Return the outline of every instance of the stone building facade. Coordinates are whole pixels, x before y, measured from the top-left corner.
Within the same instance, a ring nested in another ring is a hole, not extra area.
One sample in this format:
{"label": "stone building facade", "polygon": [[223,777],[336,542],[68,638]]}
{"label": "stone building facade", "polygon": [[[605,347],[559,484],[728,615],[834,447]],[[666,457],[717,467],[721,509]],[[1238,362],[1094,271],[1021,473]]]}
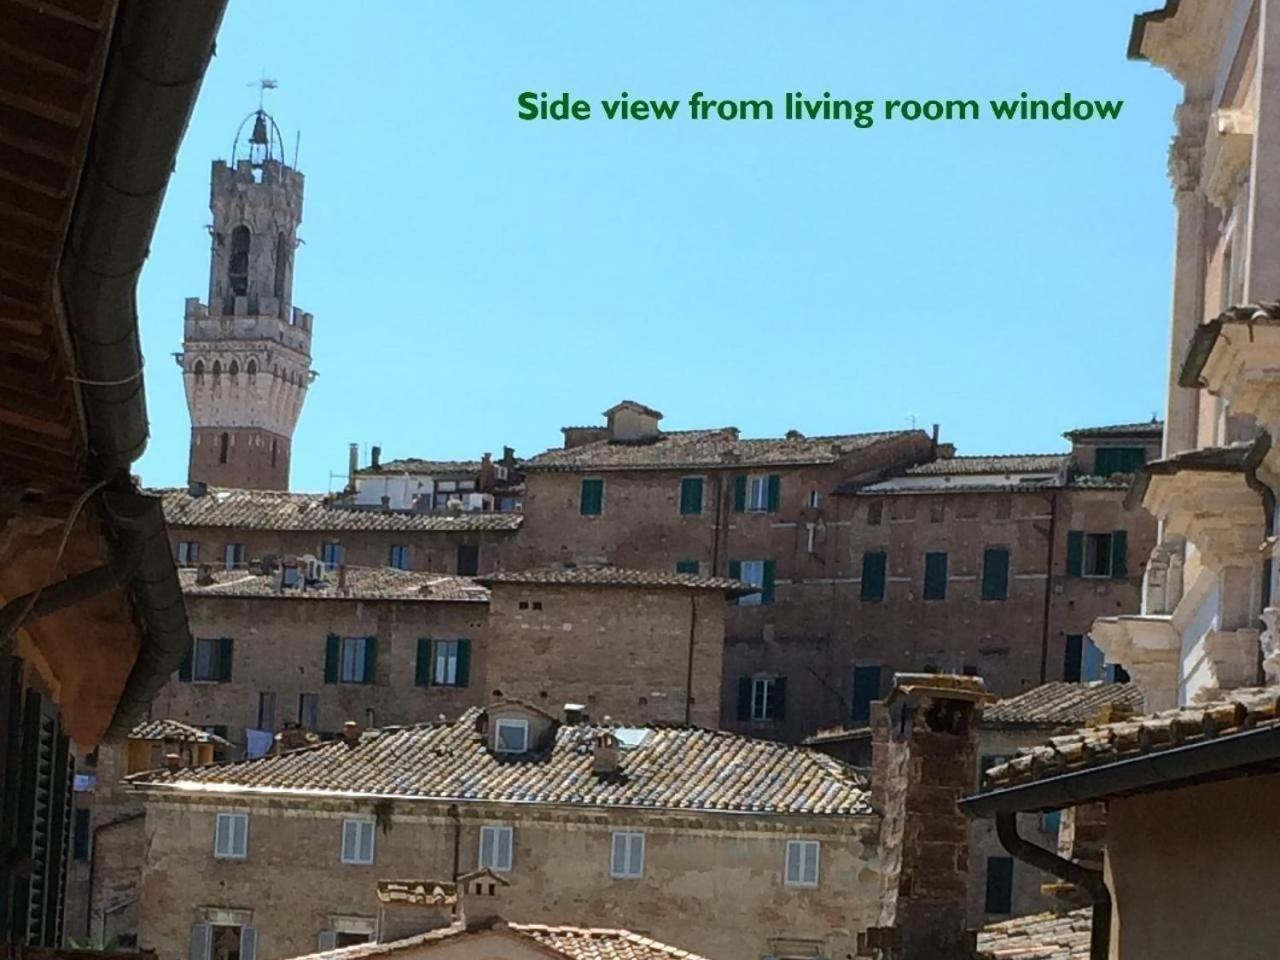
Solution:
{"label": "stone building facade", "polygon": [[267,960],[312,952],[336,928],[355,938],[372,936],[378,909],[376,880],[427,875],[452,878],[483,865],[510,879],[508,915],[550,924],[572,915],[578,923],[634,929],[713,957],[847,956],[875,917],[879,878],[876,824],[863,779],[841,764],[811,751],[683,726],[621,727],[560,723],[532,705],[503,700],[451,722],[375,731],[305,750],[223,766],[147,773],[132,780],[147,806],[140,946],[167,957],[186,955],[200,925],[231,927],[238,944],[248,927],[258,957]]}
{"label": "stone building facade", "polygon": [[188,481],[242,488],[288,490],[292,438],[308,387],[316,375],[311,368],[312,315],[293,306],[293,260],[302,213],[304,182],[302,174],[284,162],[282,140],[273,118],[258,109],[246,138],[243,126],[230,162],[213,161],[210,208],[213,216],[208,304],[191,297],[186,302],[183,348],[176,358],[182,370],[192,427]]}

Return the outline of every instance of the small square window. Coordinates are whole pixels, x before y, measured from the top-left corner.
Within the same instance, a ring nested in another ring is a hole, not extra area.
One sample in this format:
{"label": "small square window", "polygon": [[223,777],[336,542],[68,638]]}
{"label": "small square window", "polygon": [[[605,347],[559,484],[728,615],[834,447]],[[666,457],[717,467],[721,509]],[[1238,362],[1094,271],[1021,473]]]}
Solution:
{"label": "small square window", "polygon": [[751,702],[751,721],[768,721],[774,719],[777,709],[777,678],[770,676],[765,677],[754,677],[752,681]]}
{"label": "small square window", "polygon": [[868,504],[867,513],[867,525],[872,526],[878,526],[882,523],[883,505],[881,501],[875,501]]}
{"label": "small square window", "polygon": [[368,650],[367,637],[343,637],[341,643],[339,681],[345,683],[367,683],[367,660]]}
{"label": "small square window", "polygon": [[177,560],[178,566],[194,566],[199,563],[200,543],[193,541],[182,541],[178,545]]}
{"label": "small square window", "polygon": [[612,835],[610,874],[612,878],[627,879],[638,879],[644,877],[645,833],[632,831],[615,831]]}
{"label": "small square window", "polygon": [[214,858],[219,859],[245,859],[247,855],[248,815],[244,813],[218,813],[216,817]]}
{"label": "small square window", "polygon": [[1088,577],[1106,578],[1112,575],[1112,533],[1089,533],[1084,536],[1083,576]]}
{"label": "small square window", "polygon": [[786,847],[785,882],[786,886],[817,887],[819,882],[819,869],[820,843],[816,841],[788,841]]}
{"label": "small square window", "polygon": [[213,683],[230,681],[231,677],[233,643],[230,638],[195,639],[191,667],[191,677],[192,681]]}
{"label": "small square window", "polygon": [[508,872],[512,870],[513,860],[513,828],[504,826],[482,826],[480,836],[479,866],[488,868],[496,872]]}
{"label": "small square window", "polygon": [[396,569],[405,570],[410,569],[410,549],[408,545],[394,545],[390,547],[389,566]]}
{"label": "small square window", "polygon": [[528,724],[527,720],[509,719],[499,719],[496,723],[494,743],[496,752],[517,754],[526,752],[528,748]]}
{"label": "small square window", "polygon": [[748,487],[747,510],[751,512],[767,512],[769,504],[769,478],[765,476],[753,476],[748,478]]}
{"label": "small square window", "polygon": [[366,819],[344,819],[342,829],[341,862],[345,864],[362,865],[371,865],[374,861],[374,843],[375,821]]}
{"label": "small square window", "polygon": [[761,592],[751,594],[741,597],[738,601],[739,605],[760,605],[763,600],[763,592],[765,576],[765,566],[764,561],[757,560],[741,561],[738,579],[743,582],[760,588]]}
{"label": "small square window", "polygon": [[236,543],[228,543],[225,549],[225,568],[229,571],[244,567],[246,565],[245,556],[245,548],[244,544]]}
{"label": "small square window", "polygon": [[542,601],[532,601],[532,609],[536,611],[540,611],[543,609],[543,605]]}
{"label": "small square window", "polygon": [[518,602],[518,608],[521,610],[525,610],[529,609],[529,603],[526,599]]}

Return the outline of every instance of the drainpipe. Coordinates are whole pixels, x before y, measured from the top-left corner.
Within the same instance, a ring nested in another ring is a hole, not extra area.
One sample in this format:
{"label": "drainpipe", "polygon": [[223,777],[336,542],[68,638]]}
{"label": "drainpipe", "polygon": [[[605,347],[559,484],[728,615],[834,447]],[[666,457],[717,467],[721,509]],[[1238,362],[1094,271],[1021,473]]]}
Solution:
{"label": "drainpipe", "polygon": [[[1271,487],[1258,477],[1257,470],[1271,449],[1272,439],[1268,433],[1263,432],[1246,459],[1244,475],[1247,485],[1260,495],[1264,516],[1264,539],[1268,541],[1274,536],[1275,528],[1276,496]],[[1267,556],[1263,563],[1261,574],[1260,608],[1265,609],[1271,605],[1272,595],[1271,586],[1273,566],[1272,556]],[[1263,656],[1260,646],[1258,651],[1257,678],[1259,683],[1265,683],[1265,672],[1262,664]]]}
{"label": "drainpipe", "polygon": [[1089,960],[1108,960],[1112,902],[1101,872],[1091,870],[1028,841],[1018,834],[1016,812],[1002,812],[995,815],[997,835],[1005,850],[1013,857],[1081,888],[1090,896],[1092,903],[1091,934]]}
{"label": "drainpipe", "polygon": [[1046,683],[1050,628],[1050,617],[1053,587],[1053,579],[1056,545],[1056,531],[1058,496],[1058,490],[1054,489],[1050,493],[1050,516],[1048,536],[1046,575],[1043,603],[1039,679],[1040,684]]}
{"label": "drainpipe", "polygon": [[455,883],[460,873],[460,833],[461,829],[459,809],[457,804],[451,804],[447,812],[452,824],[453,833],[452,878]]}
{"label": "drainpipe", "polygon": [[697,611],[697,594],[690,591],[690,611],[689,634],[686,686],[685,725],[691,725],[691,712],[693,700],[692,687]]}

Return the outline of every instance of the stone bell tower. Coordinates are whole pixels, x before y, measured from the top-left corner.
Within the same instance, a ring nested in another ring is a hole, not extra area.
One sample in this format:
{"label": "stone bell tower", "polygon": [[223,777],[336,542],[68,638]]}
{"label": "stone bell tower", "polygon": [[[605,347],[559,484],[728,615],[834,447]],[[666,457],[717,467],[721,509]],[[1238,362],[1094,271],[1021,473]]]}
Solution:
{"label": "stone bell tower", "polygon": [[[309,386],[316,374],[311,368],[312,315],[292,306],[293,262],[304,191],[304,175],[285,164],[282,138],[274,120],[260,108],[241,124],[229,162],[213,161],[211,183],[212,238],[208,304],[189,297],[186,302],[183,351],[175,356],[182,369],[192,426],[188,480],[216,486],[272,490],[288,490],[292,436]],[[241,137],[249,123],[253,124],[247,142]]]}

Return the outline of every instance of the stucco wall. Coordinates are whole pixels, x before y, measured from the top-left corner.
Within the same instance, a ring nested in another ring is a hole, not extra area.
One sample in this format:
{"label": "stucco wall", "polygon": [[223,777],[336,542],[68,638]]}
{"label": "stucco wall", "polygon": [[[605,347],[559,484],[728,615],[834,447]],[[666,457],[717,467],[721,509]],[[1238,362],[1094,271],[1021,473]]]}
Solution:
{"label": "stucco wall", "polygon": [[1280,943],[1280,914],[1271,903],[1277,886],[1275,866],[1280,860],[1280,834],[1266,827],[1273,821],[1280,792],[1280,774],[1271,774],[1111,801],[1108,814],[1107,872],[1114,903],[1111,955],[1114,960],[1155,957],[1208,957],[1238,960],[1272,960]]}
{"label": "stucco wall", "polygon": [[[460,871],[475,866],[481,824],[508,824],[514,827],[514,858],[504,912],[513,921],[625,927],[715,958],[751,958],[767,953],[770,937],[821,940],[825,956],[843,957],[854,952],[856,934],[874,918],[876,905],[875,818],[770,818],[470,806],[461,811]],[[390,832],[377,834],[373,867],[340,864],[339,843],[343,816],[371,814],[368,805],[317,803],[308,809],[278,799],[249,806],[203,800],[151,800],[145,825],[150,854],[143,874],[140,946],[155,949],[162,960],[185,958],[192,924],[203,907],[250,908],[259,936],[259,957],[268,960],[314,951],[319,931],[330,926],[329,915],[377,916],[374,882],[380,878],[448,878],[453,873],[453,826],[444,806],[399,804],[392,813]],[[249,854],[245,861],[217,861],[212,858],[214,818],[219,809],[249,809]],[[638,881],[609,878],[610,830],[626,827],[646,833],[645,876]],[[782,885],[786,839],[819,839],[822,844],[819,887],[795,888]]]}

